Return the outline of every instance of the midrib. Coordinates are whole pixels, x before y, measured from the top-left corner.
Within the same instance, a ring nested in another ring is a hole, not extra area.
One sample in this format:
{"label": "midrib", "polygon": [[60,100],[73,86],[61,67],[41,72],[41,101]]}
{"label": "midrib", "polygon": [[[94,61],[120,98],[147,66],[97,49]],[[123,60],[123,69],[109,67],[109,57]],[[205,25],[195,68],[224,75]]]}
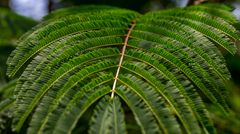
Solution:
{"label": "midrib", "polygon": [[132,21],[131,26],[129,29],[124,41],[124,44],[122,50],[120,54],[121,54],[120,59],[119,61],[117,70],[115,75],[113,84],[111,92],[111,99],[115,98],[114,97],[114,93],[115,93],[116,86],[118,79],[121,68],[123,61],[126,50],[126,48],[128,44],[129,38],[134,27],[135,27],[136,23],[135,21]]}

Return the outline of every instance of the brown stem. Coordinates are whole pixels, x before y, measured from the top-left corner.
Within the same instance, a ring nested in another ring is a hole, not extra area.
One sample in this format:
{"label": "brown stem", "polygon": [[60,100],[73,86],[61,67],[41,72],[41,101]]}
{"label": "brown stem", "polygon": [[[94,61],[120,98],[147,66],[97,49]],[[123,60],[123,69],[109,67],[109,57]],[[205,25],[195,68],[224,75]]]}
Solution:
{"label": "brown stem", "polygon": [[113,99],[116,87],[117,82],[119,75],[120,70],[123,62],[124,55],[126,51],[126,46],[127,48],[129,38],[132,31],[136,24],[136,22],[134,21],[131,26],[129,30],[128,31],[127,35],[126,35],[123,48],[122,48],[120,60],[118,66],[115,77],[114,76],[114,80],[111,92],[112,92],[111,97],[111,99]]}

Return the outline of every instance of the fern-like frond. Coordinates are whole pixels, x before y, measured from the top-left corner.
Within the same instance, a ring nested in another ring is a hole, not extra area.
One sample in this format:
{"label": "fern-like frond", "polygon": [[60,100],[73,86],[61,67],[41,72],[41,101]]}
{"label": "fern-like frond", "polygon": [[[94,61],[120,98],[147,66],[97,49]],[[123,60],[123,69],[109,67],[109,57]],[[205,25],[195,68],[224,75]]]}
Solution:
{"label": "fern-like frond", "polygon": [[85,6],[59,10],[47,16],[43,22],[24,35],[19,42],[19,46],[14,51],[8,59],[8,75],[12,77],[24,70],[18,81],[14,94],[16,98],[13,127],[16,132],[21,131],[24,124],[28,123],[27,133],[61,134],[70,133],[74,130],[84,114],[90,108],[95,107],[89,128],[89,133],[126,133],[124,114],[123,110],[125,106],[129,108],[143,134],[160,133],[216,133],[215,129],[205,105],[205,100],[217,106],[225,115],[229,110],[226,101],[228,82],[231,77],[221,53],[222,49],[234,54],[236,50],[235,41],[239,40],[239,31],[235,28],[236,20],[229,14],[230,8],[223,5],[215,5],[222,10],[207,5],[199,6],[148,13],[144,15],[128,10],[105,6]]}
{"label": "fern-like frond", "polygon": [[13,92],[16,86],[17,80],[13,80],[5,84],[1,85],[0,86],[0,133],[8,133],[12,132],[10,127],[11,125],[10,123],[13,117],[13,111],[15,100],[14,95],[13,97]]}
{"label": "fern-like frond", "polygon": [[10,81],[7,83],[0,86],[0,93],[1,99],[0,100],[10,97],[12,97],[14,91],[17,83],[17,79]]}
{"label": "fern-like frond", "polygon": [[89,133],[92,134],[126,134],[126,128],[124,120],[124,115],[119,98],[115,97],[112,101],[109,96],[107,96],[100,100],[100,101],[96,108],[91,120],[91,128],[89,129]]}

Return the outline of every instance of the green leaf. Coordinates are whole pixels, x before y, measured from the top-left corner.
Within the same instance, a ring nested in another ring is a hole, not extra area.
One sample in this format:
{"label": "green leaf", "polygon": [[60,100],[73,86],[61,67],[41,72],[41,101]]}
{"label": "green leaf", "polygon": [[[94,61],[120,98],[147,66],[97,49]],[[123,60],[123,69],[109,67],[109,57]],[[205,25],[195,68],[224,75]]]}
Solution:
{"label": "green leaf", "polygon": [[16,100],[13,104],[15,108],[12,125],[16,132],[26,131],[27,133],[62,134],[71,133],[75,130],[79,130],[78,126],[82,121],[85,111],[94,111],[93,115],[89,113],[91,120],[85,120],[86,125],[91,122],[85,129],[90,133],[127,133],[126,113],[132,115],[142,134],[163,133],[216,133],[206,105],[210,104],[218,107],[223,114],[227,114],[230,110],[226,101],[231,77],[224,59],[222,52],[228,52],[233,54],[238,50],[234,42],[239,41],[239,31],[235,27],[238,21],[228,12],[232,9],[223,5],[216,5],[208,4],[178,9],[172,9],[164,11],[151,12],[144,15],[129,10],[106,6],[83,6],[64,9],[54,12],[48,16],[37,26],[22,37],[17,48],[13,51],[8,60],[8,76],[13,77],[20,73],[14,93]]}
{"label": "green leaf", "polygon": [[124,120],[124,115],[123,110],[122,110],[120,101],[118,97],[116,97],[111,100],[110,97],[106,96],[98,102],[98,104],[95,109],[95,111],[92,117],[91,122],[91,128],[89,129],[89,133],[92,134],[113,134],[111,133],[118,134],[126,134],[126,128]]}

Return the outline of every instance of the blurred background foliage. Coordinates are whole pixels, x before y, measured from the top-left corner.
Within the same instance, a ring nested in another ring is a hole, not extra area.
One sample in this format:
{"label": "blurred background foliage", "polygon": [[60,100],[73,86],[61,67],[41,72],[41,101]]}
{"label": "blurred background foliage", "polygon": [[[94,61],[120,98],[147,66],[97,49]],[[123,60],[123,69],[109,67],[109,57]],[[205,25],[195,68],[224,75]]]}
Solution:
{"label": "blurred background foliage", "polygon": [[0,7],[0,84],[2,84],[6,83],[7,79],[6,75],[6,60],[11,51],[14,49],[17,43],[16,42],[18,39],[20,37],[27,31],[37,24],[38,23],[29,18],[22,16],[18,15],[10,10],[10,9],[2,7],[1,9]]}
{"label": "blurred background foliage", "polygon": [[[233,13],[240,21],[240,0],[0,0],[0,101],[8,97],[10,97],[13,89],[16,84],[16,81],[8,79],[5,74],[6,70],[6,61],[8,56],[17,44],[17,39],[23,35],[26,31],[30,29],[34,26],[41,21],[42,17],[54,10],[65,7],[81,5],[85,4],[104,5],[110,5],[129,9],[137,11],[143,13],[150,11],[161,10],[169,8],[178,7],[183,7],[187,6],[200,4],[208,2],[221,3],[227,4],[233,6]],[[228,101],[232,110],[229,116],[225,117],[213,106],[209,106],[211,110],[211,115],[217,128],[218,134],[240,134],[240,67],[240,44],[238,41],[237,43],[239,50],[237,55],[233,56],[227,53],[224,55],[228,64],[228,67],[232,75],[232,87],[231,91],[229,95],[230,96]],[[0,121],[0,133],[9,133],[10,131],[1,132],[1,125],[9,125],[9,122]],[[135,126],[128,124],[129,129],[139,129]],[[28,16],[24,17],[20,15]],[[6,118],[10,118],[8,115]],[[1,116],[7,116],[5,115],[0,115]]]}

